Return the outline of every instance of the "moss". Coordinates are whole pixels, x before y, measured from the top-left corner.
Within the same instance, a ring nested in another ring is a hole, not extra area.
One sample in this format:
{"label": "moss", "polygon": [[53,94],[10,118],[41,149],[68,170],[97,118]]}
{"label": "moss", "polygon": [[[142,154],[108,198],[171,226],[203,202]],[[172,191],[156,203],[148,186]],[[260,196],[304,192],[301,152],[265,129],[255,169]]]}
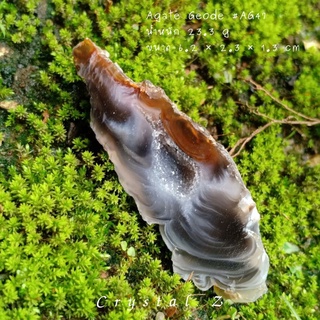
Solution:
{"label": "moss", "polygon": [[[142,221],[132,200],[123,192],[107,156],[97,143],[89,127],[89,97],[74,68],[71,53],[72,47],[86,36],[108,50],[112,58],[137,82],[147,79],[162,87],[178,107],[209,129],[225,146],[230,148],[272,119],[307,120],[282,105],[311,118],[319,118],[320,111],[319,74],[319,49],[304,49],[303,41],[311,39],[319,40],[317,1],[252,1],[243,5],[239,1],[223,2],[178,0],[174,1],[115,1],[81,0],[23,1],[1,1],[0,11],[0,98],[15,105],[12,110],[0,110],[0,319],[153,319],[158,311],[177,319],[290,319],[319,319],[320,313],[317,304],[319,300],[319,206],[319,164],[316,160],[319,153],[319,126],[274,123],[254,137],[236,159],[240,171],[256,202],[262,217],[261,231],[271,262],[267,294],[256,302],[248,305],[233,305],[228,301],[217,307],[214,291],[200,292],[189,282],[185,283],[171,272],[170,254],[162,242],[156,227],[147,225]],[[204,13],[223,12],[224,19],[204,19]],[[171,11],[180,13],[179,19],[164,17]],[[262,85],[265,90],[258,90],[250,79]],[[96,304],[101,296],[101,309]],[[195,13],[202,14],[202,19],[195,17]]]}

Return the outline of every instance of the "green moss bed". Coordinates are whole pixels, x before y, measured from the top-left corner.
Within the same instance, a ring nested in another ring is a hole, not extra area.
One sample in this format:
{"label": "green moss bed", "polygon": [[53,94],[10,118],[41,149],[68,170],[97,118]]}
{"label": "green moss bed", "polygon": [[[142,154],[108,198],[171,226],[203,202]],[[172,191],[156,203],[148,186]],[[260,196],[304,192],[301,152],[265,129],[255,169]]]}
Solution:
{"label": "green moss bed", "polygon": [[[0,320],[78,319],[320,319],[319,269],[320,265],[319,235],[320,219],[320,55],[319,2],[315,0],[291,0],[214,1],[168,0],[163,1],[55,0],[3,0],[0,4]],[[267,283],[268,293],[252,304],[234,304],[227,300],[217,302],[214,291],[202,292],[172,273],[170,253],[163,243],[156,226],[149,226],[142,220],[132,199],[123,191],[107,155],[96,141],[89,125],[89,96],[73,65],[72,48],[86,36],[108,51],[111,57],[136,83],[146,79],[163,88],[172,101],[197,122],[205,126],[232,154],[261,214],[261,234],[271,262]]]}

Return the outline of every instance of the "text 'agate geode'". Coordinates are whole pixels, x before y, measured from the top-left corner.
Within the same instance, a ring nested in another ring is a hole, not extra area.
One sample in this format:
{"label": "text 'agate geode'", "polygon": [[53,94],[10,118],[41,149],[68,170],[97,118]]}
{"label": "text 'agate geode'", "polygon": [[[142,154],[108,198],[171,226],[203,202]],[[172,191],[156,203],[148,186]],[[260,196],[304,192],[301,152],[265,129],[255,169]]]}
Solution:
{"label": "text 'agate geode'", "polygon": [[235,164],[224,147],[215,141],[207,131],[177,109],[161,88],[155,86],[150,82],[135,83],[124,74],[120,67],[109,59],[109,54],[95,45],[91,40],[86,39],[74,48],[73,52],[75,64],[79,75],[84,78],[91,97],[91,126],[98,140],[107,152],[114,165],[120,181],[127,193],[134,198],[141,215],[146,222],[159,224],[162,237],[172,253],[173,270],[186,280],[191,275],[194,283],[200,290],[206,290],[214,285],[218,293],[236,302],[253,302],[267,291],[266,280],[269,264],[269,260],[261,241],[258,224],[260,217],[250,193],[245,187]]}

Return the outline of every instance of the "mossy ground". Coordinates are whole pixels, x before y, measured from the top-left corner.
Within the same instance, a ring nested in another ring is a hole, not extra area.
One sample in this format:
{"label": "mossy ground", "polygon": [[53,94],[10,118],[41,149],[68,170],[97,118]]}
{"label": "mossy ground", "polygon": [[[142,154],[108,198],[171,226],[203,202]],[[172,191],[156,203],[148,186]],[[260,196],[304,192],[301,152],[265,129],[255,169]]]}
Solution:
{"label": "mossy ground", "polygon": [[[319,1],[251,1],[243,4],[239,1],[198,2],[190,1],[151,1],[47,0],[5,1],[0,3],[0,103],[2,108],[0,112],[0,319],[154,319],[159,311],[174,319],[320,319],[319,267],[320,187],[319,140],[320,95]],[[149,80],[162,87],[173,101],[196,121],[204,125],[230,150],[238,141],[270,122],[275,122],[252,138],[235,159],[241,173],[257,204],[261,217],[261,234],[271,262],[268,284],[269,292],[256,302],[246,305],[233,304],[226,300],[220,307],[214,306],[215,292],[198,292],[190,282],[182,282],[170,269],[170,254],[163,244],[156,227],[142,221],[132,200],[123,192],[107,156],[96,141],[89,127],[89,98],[83,83],[76,74],[72,59],[72,47],[88,36],[99,45],[109,51],[111,56],[134,81]],[[205,19],[205,13],[214,13],[216,9],[225,16],[221,19]],[[102,308],[96,308],[97,299],[102,296]],[[179,14],[179,19],[169,15],[170,10]],[[186,296],[194,294],[186,308]],[[265,90],[259,90],[255,83],[262,85]],[[191,13],[203,15],[198,20]],[[115,299],[121,300],[116,307]],[[314,47],[307,47],[313,41]]]}

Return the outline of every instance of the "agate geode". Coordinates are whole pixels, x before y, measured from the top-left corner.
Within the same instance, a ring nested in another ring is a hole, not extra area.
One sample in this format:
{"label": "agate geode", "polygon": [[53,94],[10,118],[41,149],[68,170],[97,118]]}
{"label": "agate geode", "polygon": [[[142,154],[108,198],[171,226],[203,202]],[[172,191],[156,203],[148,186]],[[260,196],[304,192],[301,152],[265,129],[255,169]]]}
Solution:
{"label": "agate geode", "polygon": [[90,39],[86,39],[74,48],[73,52],[75,64],[79,75],[84,79],[91,97],[91,125],[97,139],[108,153],[118,175],[120,181],[127,193],[133,197],[144,220],[150,224],[154,223],[159,224],[162,237],[168,247],[172,252],[173,270],[186,280],[191,277],[195,285],[202,290],[207,290],[214,285],[218,293],[237,302],[253,302],[267,291],[266,280],[269,264],[269,260],[262,243],[259,231],[259,221],[260,217],[250,193],[245,186],[234,162],[222,145],[216,142],[207,131],[177,109],[161,88],[155,86],[149,81],[136,83],[126,76],[118,65],[110,60],[108,52],[99,48]]}

